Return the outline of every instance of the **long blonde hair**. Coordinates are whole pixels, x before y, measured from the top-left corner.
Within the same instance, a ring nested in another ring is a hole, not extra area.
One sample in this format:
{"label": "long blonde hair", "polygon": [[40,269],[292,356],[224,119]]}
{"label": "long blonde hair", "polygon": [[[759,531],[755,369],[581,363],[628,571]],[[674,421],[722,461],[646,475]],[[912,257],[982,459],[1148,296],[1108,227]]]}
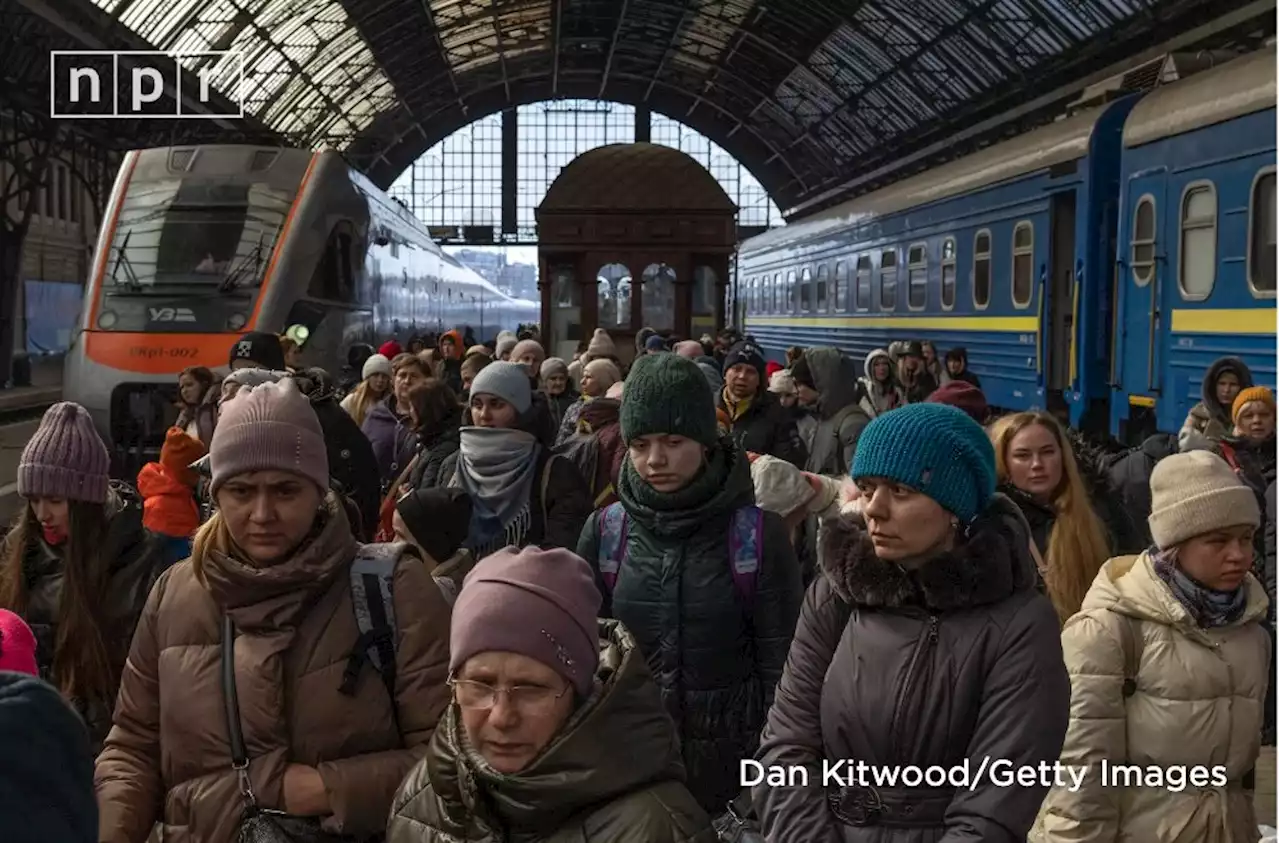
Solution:
{"label": "long blonde hair", "polygon": [[359,383],[352,393],[353,398],[352,402],[351,415],[358,426],[362,426],[368,414],[378,402],[384,399],[393,392],[390,387],[380,396],[374,393],[369,384],[369,379],[365,379]]}
{"label": "long blonde hair", "polygon": [[1093,508],[1072,449],[1063,428],[1053,416],[1042,412],[1024,412],[1002,417],[991,424],[989,431],[994,448],[999,483],[1011,483],[1006,454],[1017,433],[1038,424],[1051,433],[1061,453],[1062,477],[1053,497],[1055,519],[1048,538],[1043,575],[1046,589],[1062,624],[1079,610],[1092,583],[1102,565],[1111,554],[1106,528]]}

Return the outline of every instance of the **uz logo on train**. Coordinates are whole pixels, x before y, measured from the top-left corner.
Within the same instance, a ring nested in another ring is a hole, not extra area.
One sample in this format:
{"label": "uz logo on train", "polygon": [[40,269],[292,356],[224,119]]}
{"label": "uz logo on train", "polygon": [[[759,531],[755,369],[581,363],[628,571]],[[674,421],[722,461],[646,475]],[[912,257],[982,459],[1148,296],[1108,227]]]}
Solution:
{"label": "uz logo on train", "polygon": [[157,308],[153,307],[149,309],[150,322],[197,322],[196,318],[192,310],[188,308],[181,308],[163,307]]}

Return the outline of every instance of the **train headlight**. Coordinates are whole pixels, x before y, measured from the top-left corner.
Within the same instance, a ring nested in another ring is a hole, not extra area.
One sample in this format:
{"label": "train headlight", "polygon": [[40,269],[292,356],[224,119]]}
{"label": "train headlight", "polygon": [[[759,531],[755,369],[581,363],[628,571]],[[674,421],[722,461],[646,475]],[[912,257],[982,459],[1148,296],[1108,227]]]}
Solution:
{"label": "train headlight", "polygon": [[246,316],[242,313],[237,312],[231,315],[227,321],[227,326],[230,330],[237,331],[243,328],[247,321]]}
{"label": "train headlight", "polygon": [[118,320],[117,314],[113,311],[109,310],[103,310],[98,317],[98,327],[104,329],[110,329],[115,326]]}

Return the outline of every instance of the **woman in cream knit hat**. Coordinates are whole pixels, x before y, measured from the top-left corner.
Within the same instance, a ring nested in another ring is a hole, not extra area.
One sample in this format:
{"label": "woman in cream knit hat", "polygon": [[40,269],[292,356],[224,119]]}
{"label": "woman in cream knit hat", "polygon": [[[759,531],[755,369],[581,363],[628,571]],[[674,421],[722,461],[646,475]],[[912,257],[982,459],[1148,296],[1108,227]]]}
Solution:
{"label": "woman in cream knit hat", "polygon": [[[1074,793],[1067,786],[1053,789],[1043,805],[1034,841],[1143,841],[1147,843],[1229,843],[1259,839],[1253,800],[1253,771],[1259,752],[1270,652],[1269,638],[1262,625],[1269,604],[1262,584],[1251,574],[1253,535],[1261,519],[1256,498],[1221,458],[1204,450],[1166,457],[1151,474],[1152,511],[1148,521],[1155,546],[1140,555],[1110,559],[1101,569],[1080,610],[1067,624],[1062,635],[1064,656],[1072,682],[1071,720],[1061,758],[1064,764],[1089,765],[1088,774]],[[1100,777],[1103,759],[1111,766],[1131,764],[1173,772],[1190,763],[1214,770],[1208,780],[1119,782]]]}

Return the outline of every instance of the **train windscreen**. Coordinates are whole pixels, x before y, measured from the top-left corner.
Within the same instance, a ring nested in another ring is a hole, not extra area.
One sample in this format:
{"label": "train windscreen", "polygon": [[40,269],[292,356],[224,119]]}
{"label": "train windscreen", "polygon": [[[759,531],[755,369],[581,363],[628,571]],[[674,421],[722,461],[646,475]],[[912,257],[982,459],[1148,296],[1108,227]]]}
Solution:
{"label": "train windscreen", "polygon": [[186,180],[164,180],[131,184],[124,200],[108,254],[100,292],[101,299],[94,328],[106,331],[135,332],[188,332],[207,333],[237,331],[245,325],[253,309],[272,252],[294,197],[294,192],[259,183],[197,182]]}

